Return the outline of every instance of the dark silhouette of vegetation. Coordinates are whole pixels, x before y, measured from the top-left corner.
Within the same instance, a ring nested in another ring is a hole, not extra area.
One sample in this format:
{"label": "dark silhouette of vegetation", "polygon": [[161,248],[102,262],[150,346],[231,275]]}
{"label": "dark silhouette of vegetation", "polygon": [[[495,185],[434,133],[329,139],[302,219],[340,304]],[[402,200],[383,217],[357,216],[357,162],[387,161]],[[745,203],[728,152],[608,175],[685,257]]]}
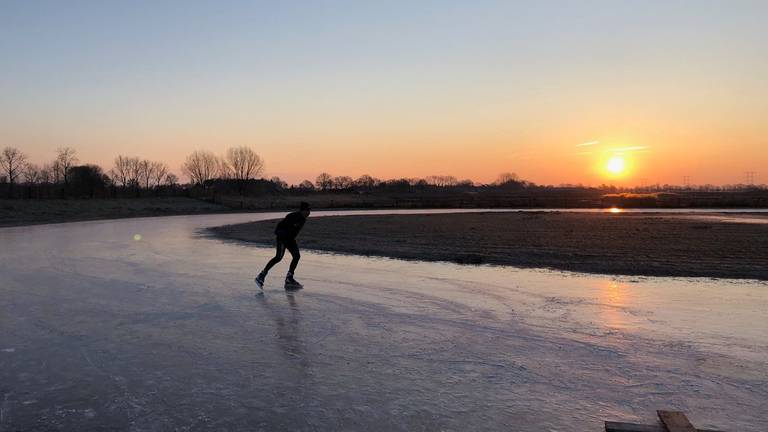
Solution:
{"label": "dark silhouette of vegetation", "polygon": [[261,175],[263,171],[264,163],[260,156],[251,149],[242,145],[241,147],[231,148],[227,150],[227,154],[223,165],[226,172],[227,176],[237,181],[246,181],[257,177]]}
{"label": "dark silhouette of vegetation", "polygon": [[28,162],[26,156],[18,149],[6,147],[0,155],[0,197],[20,199],[73,198],[129,198],[170,196],[191,197],[240,209],[258,209],[289,208],[298,199],[310,202],[314,208],[416,208],[435,207],[542,208],[602,207],[768,207],[768,187],[755,185],[703,186],[655,185],[638,188],[622,188],[611,185],[592,187],[580,185],[538,185],[520,178],[512,172],[501,173],[491,184],[480,184],[447,175],[433,175],[422,178],[379,179],[367,174],[355,178],[323,172],[312,181],[308,180],[292,185],[278,177],[263,178],[264,160],[248,146],[228,149],[223,157],[202,150],[191,153],[182,164],[181,170],[190,181],[182,184],[166,164],[119,154],[108,172],[93,164],[77,164],[76,150],[67,147],[59,149],[51,162],[40,166]]}
{"label": "dark silhouette of vegetation", "polygon": [[57,149],[57,156],[54,162],[55,169],[60,172],[60,174],[64,181],[65,189],[69,185],[70,175],[70,170],[74,164],[78,162],[75,150],[69,147],[65,147]]}
{"label": "dark silhouette of vegetation", "polygon": [[98,194],[102,195],[110,183],[110,179],[99,166],[93,165],[72,166],[68,171],[69,183],[67,190],[69,196],[95,198]]}
{"label": "dark silhouette of vegetation", "polygon": [[25,155],[16,149],[7,147],[0,156],[0,172],[5,173],[0,179],[0,197],[15,199],[105,198],[116,198],[154,196],[182,196],[186,194],[185,188],[178,186],[178,177],[170,171],[166,164],[141,159],[134,157],[118,156],[115,160],[114,167],[107,173],[99,166],[92,164],[77,165],[78,160],[74,148],[59,148],[53,162],[41,166],[27,162]]}
{"label": "dark silhouette of vegetation", "polygon": [[26,163],[27,156],[17,149],[10,147],[6,147],[0,155],[0,166],[5,174],[5,178],[9,185],[9,194],[13,194],[14,185],[17,183],[19,177],[20,177]]}
{"label": "dark silhouette of vegetation", "polygon": [[196,151],[188,156],[182,167],[182,172],[189,178],[192,183],[202,187],[207,182],[216,178],[226,177],[226,171],[224,162],[214,154],[206,151]]}
{"label": "dark silhouette of vegetation", "polygon": [[317,176],[315,183],[318,189],[324,191],[328,190],[332,188],[334,184],[333,178],[329,173],[323,172]]}

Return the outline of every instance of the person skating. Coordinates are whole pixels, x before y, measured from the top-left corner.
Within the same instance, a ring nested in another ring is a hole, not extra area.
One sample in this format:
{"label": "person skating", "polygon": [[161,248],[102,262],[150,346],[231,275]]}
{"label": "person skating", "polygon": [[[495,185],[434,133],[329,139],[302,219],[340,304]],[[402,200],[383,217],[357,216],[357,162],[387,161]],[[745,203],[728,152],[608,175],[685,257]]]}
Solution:
{"label": "person skating", "polygon": [[291,290],[300,289],[304,286],[294,279],[294,273],[300,259],[300,253],[296,242],[296,238],[306,221],[311,211],[309,204],[305,202],[301,202],[299,211],[290,213],[282,220],[278,224],[275,231],[276,239],[276,255],[268,262],[266,266],[255,279],[256,284],[262,289],[265,279],[270,269],[275,265],[282,260],[286,249],[290,252],[292,259],[285,280],[285,290]]}

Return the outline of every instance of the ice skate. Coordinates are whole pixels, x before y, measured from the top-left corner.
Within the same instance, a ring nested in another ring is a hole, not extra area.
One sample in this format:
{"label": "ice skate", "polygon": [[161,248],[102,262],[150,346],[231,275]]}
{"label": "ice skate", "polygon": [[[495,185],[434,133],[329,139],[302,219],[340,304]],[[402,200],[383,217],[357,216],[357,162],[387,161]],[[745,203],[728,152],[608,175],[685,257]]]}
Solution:
{"label": "ice skate", "polygon": [[265,275],[262,273],[260,273],[254,280],[257,286],[261,289],[263,289],[264,284],[265,280]]}
{"label": "ice skate", "polygon": [[303,288],[303,285],[297,281],[296,281],[292,275],[287,275],[285,281],[285,289],[288,290],[299,290]]}

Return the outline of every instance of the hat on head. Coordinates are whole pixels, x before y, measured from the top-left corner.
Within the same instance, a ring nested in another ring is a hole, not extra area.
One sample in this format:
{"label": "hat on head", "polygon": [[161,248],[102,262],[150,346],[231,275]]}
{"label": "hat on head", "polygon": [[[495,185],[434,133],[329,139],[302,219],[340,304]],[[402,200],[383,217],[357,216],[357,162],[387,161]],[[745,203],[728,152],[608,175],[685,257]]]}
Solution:
{"label": "hat on head", "polygon": [[308,211],[310,210],[310,206],[308,202],[301,202],[300,205],[300,210],[302,211],[306,210]]}

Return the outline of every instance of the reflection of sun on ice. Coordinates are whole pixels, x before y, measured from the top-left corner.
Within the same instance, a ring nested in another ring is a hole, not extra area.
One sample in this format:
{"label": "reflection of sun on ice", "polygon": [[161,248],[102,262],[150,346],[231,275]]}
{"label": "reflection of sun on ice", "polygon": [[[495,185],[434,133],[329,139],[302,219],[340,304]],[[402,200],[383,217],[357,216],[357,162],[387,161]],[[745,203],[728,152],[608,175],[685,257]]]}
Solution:
{"label": "reflection of sun on ice", "polygon": [[605,294],[605,298],[608,304],[612,306],[623,306],[623,301],[622,288],[617,281],[614,280],[609,283]]}
{"label": "reflection of sun on ice", "polygon": [[601,290],[600,300],[603,324],[608,328],[617,329],[621,329],[630,328],[632,324],[627,319],[625,308],[627,305],[626,290],[626,286],[616,280],[612,280],[605,285],[604,284]]}
{"label": "reflection of sun on ice", "polygon": [[616,155],[611,157],[606,164],[606,169],[609,173],[614,174],[620,174],[624,171],[626,167],[626,163],[625,159],[621,156]]}

